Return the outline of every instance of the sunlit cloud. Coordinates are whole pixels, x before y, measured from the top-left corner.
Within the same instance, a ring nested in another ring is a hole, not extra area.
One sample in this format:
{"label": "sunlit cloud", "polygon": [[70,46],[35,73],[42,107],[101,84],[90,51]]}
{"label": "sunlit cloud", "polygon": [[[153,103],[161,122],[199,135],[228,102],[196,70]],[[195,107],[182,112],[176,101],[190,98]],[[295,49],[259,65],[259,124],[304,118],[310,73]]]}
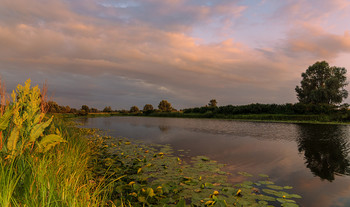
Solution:
{"label": "sunlit cloud", "polygon": [[[294,87],[300,82],[300,73],[317,60],[326,60],[333,64],[350,68],[349,54],[350,50],[350,27],[343,22],[349,18],[350,10],[348,1],[298,1],[258,1],[251,3],[230,0],[210,1],[194,0],[190,1],[176,0],[137,0],[129,1],[115,0],[63,1],[17,0],[13,1],[3,0],[0,9],[0,73],[10,87],[31,77],[35,83],[42,83],[44,79],[48,80],[51,90],[55,92],[55,98],[60,104],[78,107],[83,104],[89,104],[100,108],[109,105],[119,108],[127,108],[134,104],[140,107],[147,103],[157,105],[161,99],[169,99],[176,108],[206,105],[210,98],[217,98],[219,105],[230,104],[247,104],[252,102],[275,103],[296,102]],[[70,97],[80,97],[75,100]]]}

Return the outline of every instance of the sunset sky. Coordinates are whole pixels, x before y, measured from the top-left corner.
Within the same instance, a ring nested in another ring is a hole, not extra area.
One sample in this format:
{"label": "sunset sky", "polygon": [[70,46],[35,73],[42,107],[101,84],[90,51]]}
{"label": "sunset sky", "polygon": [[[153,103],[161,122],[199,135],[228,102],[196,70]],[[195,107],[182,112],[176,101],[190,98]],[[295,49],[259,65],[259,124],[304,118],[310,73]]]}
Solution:
{"label": "sunset sky", "polygon": [[9,92],[18,84],[31,77],[33,84],[41,85],[46,79],[49,86],[49,93],[58,104],[79,108],[84,104],[101,109],[105,106],[110,106],[114,109],[129,109],[133,104],[141,108],[146,104],[151,104],[156,107],[162,99],[167,99],[176,109],[206,105],[212,97],[218,101],[218,105],[260,103],[297,103],[294,87],[300,83],[302,73],[316,61],[325,60],[334,65],[347,68],[350,75],[350,0],[200,0],[30,0],[0,0],[0,75],[7,85]]}

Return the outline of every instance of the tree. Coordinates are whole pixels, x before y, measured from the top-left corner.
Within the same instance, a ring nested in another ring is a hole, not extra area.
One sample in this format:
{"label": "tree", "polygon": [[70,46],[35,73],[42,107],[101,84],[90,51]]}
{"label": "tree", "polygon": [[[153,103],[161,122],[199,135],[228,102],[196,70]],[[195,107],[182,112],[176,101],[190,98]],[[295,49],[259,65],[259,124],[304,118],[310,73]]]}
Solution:
{"label": "tree", "polygon": [[311,66],[309,66],[305,73],[302,73],[302,77],[301,86],[296,86],[295,91],[296,91],[298,100],[302,103],[323,104],[334,104],[341,103],[343,99],[348,98],[348,92],[343,88],[348,84],[346,81],[346,69],[344,68],[334,66],[330,67],[326,60],[321,62],[317,62]]}
{"label": "tree", "polygon": [[158,107],[160,111],[161,110],[163,112],[170,112],[172,111],[172,107],[170,103],[168,101],[164,100],[163,100],[159,103]]}
{"label": "tree", "polygon": [[48,112],[51,113],[58,113],[60,112],[60,108],[58,104],[56,102],[52,101],[48,101],[47,103],[48,105]]}
{"label": "tree", "polygon": [[130,113],[135,113],[140,111],[138,107],[136,106],[132,106],[130,109]]}
{"label": "tree", "polygon": [[217,103],[216,99],[211,99],[208,105],[210,107],[217,107]]}
{"label": "tree", "polygon": [[86,112],[84,113],[89,113],[90,111],[89,107],[86,105],[82,105],[81,110],[84,110]]}
{"label": "tree", "polygon": [[143,107],[143,111],[146,112],[153,111],[154,109],[152,105],[151,104],[147,104]]}
{"label": "tree", "polygon": [[112,112],[112,110],[111,106],[106,106],[103,110],[103,112]]}
{"label": "tree", "polygon": [[98,113],[100,111],[96,108],[91,108],[90,111],[92,113]]}

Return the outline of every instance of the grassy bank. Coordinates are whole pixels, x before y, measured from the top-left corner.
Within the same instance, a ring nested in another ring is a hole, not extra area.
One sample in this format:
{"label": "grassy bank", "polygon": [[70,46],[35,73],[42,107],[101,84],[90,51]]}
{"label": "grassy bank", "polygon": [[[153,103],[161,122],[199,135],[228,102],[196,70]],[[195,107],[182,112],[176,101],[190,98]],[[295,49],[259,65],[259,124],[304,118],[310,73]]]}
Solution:
{"label": "grassy bank", "polygon": [[[96,180],[89,166],[93,152],[86,136],[90,134],[89,130],[83,130],[69,126],[70,124],[60,119],[46,116],[42,99],[42,95],[37,87],[30,88],[30,81],[27,81],[24,87],[20,84],[12,96],[12,102],[1,106],[0,127],[0,206],[5,207],[22,206],[102,206],[107,202],[106,184]],[[5,96],[2,96],[2,102]]]}
{"label": "grassy bank", "polygon": [[[295,201],[301,196],[285,191],[292,190],[291,186],[277,186],[265,175],[260,175],[261,180],[250,181],[234,184],[227,181],[229,174],[221,170],[221,165],[202,156],[194,157],[189,161],[185,161],[174,155],[170,146],[149,146],[127,140],[100,136],[95,130],[75,128],[75,124],[56,116],[56,117],[45,115],[45,103],[38,87],[30,88],[30,80],[23,86],[19,85],[12,97],[12,102],[2,106],[0,116],[0,206],[4,207],[21,206],[107,206],[172,206],[183,207],[187,205],[199,206],[298,206]],[[238,176],[252,176],[244,172],[239,172]]]}

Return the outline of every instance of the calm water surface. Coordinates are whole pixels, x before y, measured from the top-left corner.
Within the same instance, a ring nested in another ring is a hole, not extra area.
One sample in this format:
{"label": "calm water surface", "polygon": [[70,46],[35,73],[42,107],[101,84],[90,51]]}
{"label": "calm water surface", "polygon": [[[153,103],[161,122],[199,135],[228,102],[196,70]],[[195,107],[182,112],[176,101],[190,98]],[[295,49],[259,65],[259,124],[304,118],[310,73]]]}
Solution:
{"label": "calm water surface", "polygon": [[[89,118],[80,120],[87,127],[109,130],[109,134],[113,136],[121,136],[136,140],[142,140],[148,143],[169,144],[176,150],[184,150],[189,156],[204,155],[227,165],[225,170],[234,173],[240,171],[245,171],[256,175],[260,173],[268,174],[277,185],[290,185],[294,186],[293,192],[302,195],[303,199],[298,200],[301,206],[309,207],[350,206],[350,159],[349,155],[350,145],[350,126],[344,125],[323,125],[301,124],[269,123],[246,122],[223,120],[137,117],[104,117],[102,118]],[[232,182],[241,181],[242,178],[236,176],[231,178]]]}

